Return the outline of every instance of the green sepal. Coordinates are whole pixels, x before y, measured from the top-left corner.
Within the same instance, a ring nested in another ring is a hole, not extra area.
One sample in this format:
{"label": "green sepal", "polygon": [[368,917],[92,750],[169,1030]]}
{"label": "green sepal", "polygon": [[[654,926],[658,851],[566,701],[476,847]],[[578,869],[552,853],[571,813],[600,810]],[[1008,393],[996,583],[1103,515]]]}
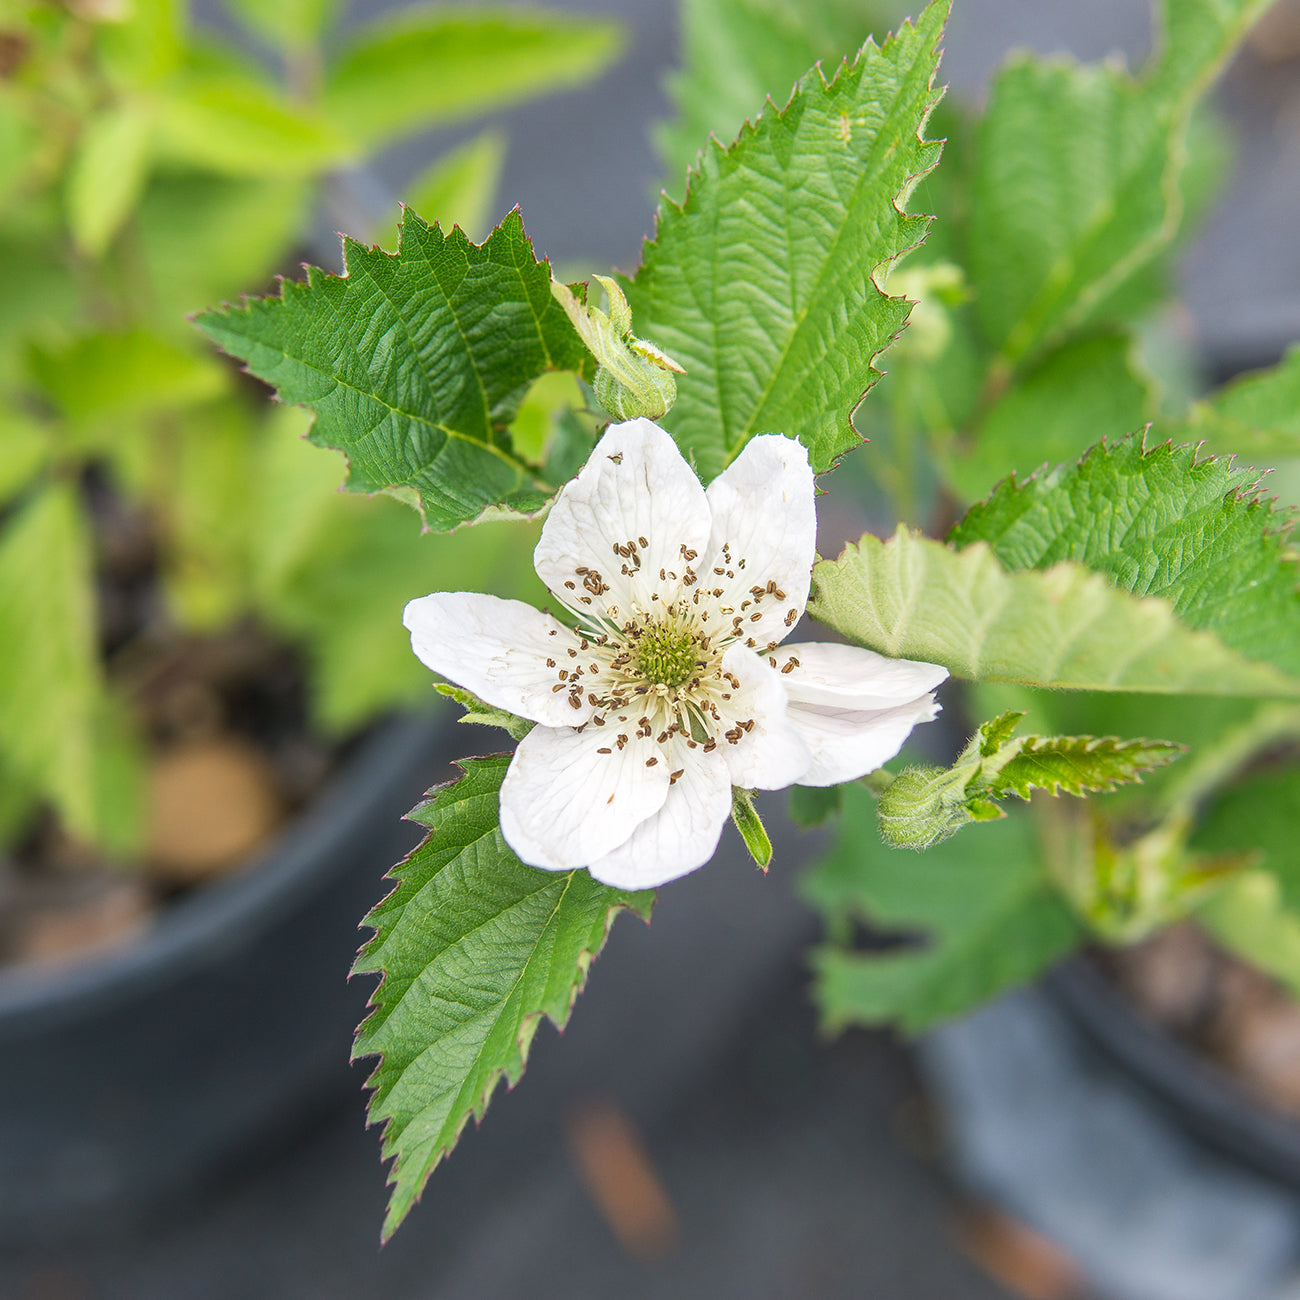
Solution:
{"label": "green sepal", "polygon": [[459,703],[465,711],[458,721],[462,723],[498,727],[506,731],[518,742],[537,724],[529,720],[487,704],[474,694],[451,683],[435,683],[435,691]]}
{"label": "green sepal", "polygon": [[757,866],[766,873],[771,862],[773,852],[771,842],[764,825],[753,803],[754,791],[733,786],[732,795],[732,819],[747,849]]}

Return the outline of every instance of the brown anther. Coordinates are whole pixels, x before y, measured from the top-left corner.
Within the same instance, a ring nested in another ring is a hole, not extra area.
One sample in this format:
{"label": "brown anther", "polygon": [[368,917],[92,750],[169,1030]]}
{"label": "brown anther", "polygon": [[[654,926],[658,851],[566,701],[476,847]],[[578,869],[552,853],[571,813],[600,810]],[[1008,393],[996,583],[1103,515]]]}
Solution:
{"label": "brown anther", "polygon": [[657,757],[652,757],[647,759],[645,763],[646,768],[652,767],[656,765],[658,761]]}
{"label": "brown anther", "polygon": [[785,616],[784,623],[786,627],[791,627],[798,620],[798,609],[790,608]]}
{"label": "brown anther", "polygon": [[641,547],[648,547],[648,541],[642,536],[637,539]]}
{"label": "brown anther", "polygon": [[[792,659],[785,664],[780,670],[782,674],[787,674],[791,672],[796,665],[796,661]],[[772,660],[775,667],[775,659]]]}
{"label": "brown anther", "polygon": [[685,769],[678,769],[670,774],[670,785],[675,783],[683,774],[684,776]]}
{"label": "brown anther", "polygon": [[565,689],[566,689],[566,683],[560,682],[551,688],[552,693],[557,693]]}
{"label": "brown anther", "polygon": [[571,580],[566,580],[564,584],[565,587],[570,590],[576,590],[576,584]]}
{"label": "brown anther", "polygon": [[581,708],[581,698],[570,696],[569,699],[569,703],[572,708],[577,709]]}
{"label": "brown anther", "polygon": [[703,743],[703,752],[712,752],[716,747],[716,741],[712,736]]}
{"label": "brown anther", "polygon": [[746,733],[751,732],[755,724],[754,719],[749,719],[738,724]]}
{"label": "brown anther", "polygon": [[761,611],[758,611],[750,615],[750,621],[753,622],[759,621],[763,616]]}
{"label": "brown anther", "polygon": [[598,748],[597,753],[602,754],[610,754],[613,752],[612,748],[606,747]]}
{"label": "brown anther", "polygon": [[557,663],[554,659],[548,658],[546,661],[546,666],[553,669],[557,667]]}

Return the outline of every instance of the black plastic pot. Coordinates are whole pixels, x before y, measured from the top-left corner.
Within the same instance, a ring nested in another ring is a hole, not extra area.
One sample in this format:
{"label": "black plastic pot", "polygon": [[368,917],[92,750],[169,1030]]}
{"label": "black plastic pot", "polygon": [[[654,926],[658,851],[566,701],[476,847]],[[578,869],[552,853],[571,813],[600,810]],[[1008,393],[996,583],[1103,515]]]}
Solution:
{"label": "black plastic pot", "polygon": [[144,1213],[196,1187],[268,1143],[281,1143],[357,1087],[358,1075],[347,1066],[351,1033],[364,1011],[368,988],[345,978],[360,939],[357,920],[384,894],[383,873],[416,842],[418,828],[400,819],[430,784],[449,775],[450,739],[424,717],[387,722],[360,744],[310,812],[291,826],[256,865],[180,900],[135,945],[62,969],[17,968],[0,972],[0,1234],[12,1238],[66,1233]]}
{"label": "black plastic pot", "polygon": [[1085,954],[1060,964],[1045,978],[1044,987],[1053,1000],[1106,1056],[1116,1062],[1149,1092],[1163,1102],[1174,1120],[1217,1150],[1300,1191],[1300,1123],[1270,1106],[1225,1069],[1147,1020]]}

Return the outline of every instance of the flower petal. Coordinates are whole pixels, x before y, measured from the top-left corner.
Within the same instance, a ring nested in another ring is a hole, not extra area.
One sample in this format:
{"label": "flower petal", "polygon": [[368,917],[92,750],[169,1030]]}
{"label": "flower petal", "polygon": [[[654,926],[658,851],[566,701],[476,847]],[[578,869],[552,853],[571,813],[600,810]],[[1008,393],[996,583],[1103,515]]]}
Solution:
{"label": "flower petal", "polygon": [[411,632],[412,648],[423,664],[494,706],[549,726],[578,726],[589,718],[593,709],[581,692],[575,694],[557,678],[559,670],[579,643],[574,633],[549,615],[519,601],[466,592],[439,592],[408,602],[403,615],[404,626]]}
{"label": "flower petal", "polygon": [[896,755],[915,725],[932,720],[941,709],[933,694],[925,694],[918,699],[883,710],[857,711],[818,705],[791,703],[787,716],[811,755],[811,762],[797,783],[808,786],[829,786],[855,779],[877,769]]}
{"label": "flower petal", "polygon": [[679,739],[664,748],[668,763],[683,774],[669,787],[664,805],[658,812],[639,824],[626,842],[590,864],[591,875],[605,884],[626,889],[650,888],[671,881],[705,864],[713,855],[731,810],[731,782],[725,762],[719,752],[705,753],[700,748],[690,749]]}
{"label": "flower petal", "polygon": [[793,440],[773,434],[753,438],[733,463],[706,490],[712,517],[707,566],[700,570],[702,584],[723,592],[717,603],[735,610],[729,617],[743,643],[762,652],[783,640],[802,613],[806,604],[815,549],[816,526],[813,476],[804,446]]}
{"label": "flower petal", "polygon": [[775,657],[781,669],[793,657],[797,665],[784,674],[787,692],[792,702],[862,710],[884,709],[913,700],[936,687],[948,677],[948,671],[941,666],[925,662],[891,658],[858,646],[815,642],[786,645]]}
{"label": "flower petal", "polygon": [[804,741],[813,761],[799,784],[818,786],[838,784],[874,771],[896,755],[914,726],[933,719],[940,709],[931,690],[948,677],[946,668],[925,662],[890,658],[860,647],[830,643],[802,643],[783,647],[776,657],[789,699],[788,718]]}
{"label": "flower petal", "polygon": [[[612,425],[600,439],[585,467],[562,491],[547,518],[533,559],[539,576],[560,599],[580,613],[608,613],[616,622],[626,621],[635,605],[649,613],[658,601],[666,605],[678,591],[685,565],[682,550],[702,553],[708,540],[710,518],[703,488],[668,434],[645,418]],[[635,556],[619,556],[614,547],[635,547]]]}
{"label": "flower petal", "polygon": [[718,703],[724,726],[720,730],[718,750],[724,754],[732,784],[749,789],[778,789],[800,781],[812,758],[801,736],[789,719],[787,695],[781,674],[745,646],[735,643],[728,648],[722,660],[723,671],[731,673],[741,684],[729,700]]}
{"label": "flower petal", "polygon": [[653,738],[638,740],[634,734],[620,751],[610,728],[590,726],[582,730],[538,726],[521,740],[500,791],[500,825],[506,841],[523,862],[555,871],[585,866],[610,852],[628,839],[636,827],[663,807],[669,786],[669,768]]}

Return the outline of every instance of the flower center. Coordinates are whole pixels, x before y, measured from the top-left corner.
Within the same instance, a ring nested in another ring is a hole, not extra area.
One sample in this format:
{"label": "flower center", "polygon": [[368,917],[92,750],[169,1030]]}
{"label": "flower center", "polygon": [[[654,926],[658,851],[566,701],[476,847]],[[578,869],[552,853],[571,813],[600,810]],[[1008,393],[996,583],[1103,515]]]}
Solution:
{"label": "flower center", "polygon": [[635,644],[634,659],[636,671],[646,681],[673,690],[686,683],[699,669],[699,646],[693,633],[680,625],[672,623],[654,623],[640,630]]}

